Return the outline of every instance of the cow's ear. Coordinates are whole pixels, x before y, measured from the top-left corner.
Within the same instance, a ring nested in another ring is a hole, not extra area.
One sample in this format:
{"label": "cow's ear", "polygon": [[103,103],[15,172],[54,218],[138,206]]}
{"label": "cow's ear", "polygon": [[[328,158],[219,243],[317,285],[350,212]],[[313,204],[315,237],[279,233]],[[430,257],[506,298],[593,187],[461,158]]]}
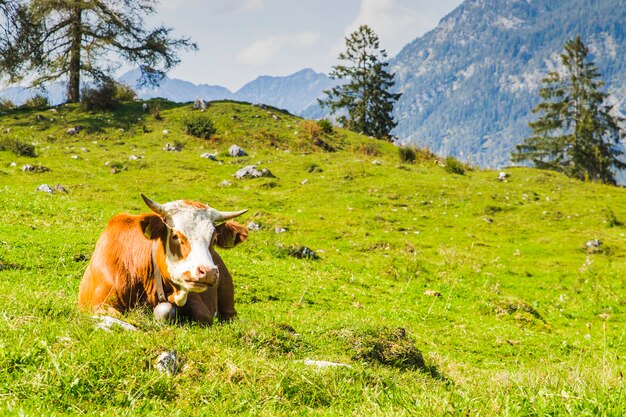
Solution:
{"label": "cow's ear", "polygon": [[216,243],[219,248],[231,248],[243,242],[247,239],[248,231],[245,226],[234,221],[229,221],[216,227],[216,234],[217,238]]}
{"label": "cow's ear", "polygon": [[145,216],[140,222],[141,227],[144,235],[147,239],[153,240],[159,238],[164,238],[166,235],[166,226],[161,217],[154,215],[150,214]]}

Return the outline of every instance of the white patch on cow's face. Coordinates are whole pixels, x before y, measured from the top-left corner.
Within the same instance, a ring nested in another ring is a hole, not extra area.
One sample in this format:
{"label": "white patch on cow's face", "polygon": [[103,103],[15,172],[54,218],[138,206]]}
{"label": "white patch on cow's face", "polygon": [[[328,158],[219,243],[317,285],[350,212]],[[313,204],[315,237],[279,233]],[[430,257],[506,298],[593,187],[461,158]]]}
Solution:
{"label": "white patch on cow's face", "polygon": [[218,279],[217,268],[211,256],[209,248],[215,229],[208,210],[193,206],[183,201],[175,201],[163,205],[167,213],[165,221],[169,228],[169,234],[166,244],[166,262],[171,280],[180,286],[186,299],[186,292],[201,292],[217,284]]}

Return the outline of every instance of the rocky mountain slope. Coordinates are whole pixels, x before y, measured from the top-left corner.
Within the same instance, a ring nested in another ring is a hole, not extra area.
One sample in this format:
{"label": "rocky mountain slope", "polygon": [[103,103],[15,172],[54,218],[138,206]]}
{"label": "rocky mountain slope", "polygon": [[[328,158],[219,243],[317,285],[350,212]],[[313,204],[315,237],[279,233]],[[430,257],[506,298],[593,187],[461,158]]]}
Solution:
{"label": "rocky mountain slope", "polygon": [[401,141],[427,146],[436,153],[455,156],[478,165],[496,167],[508,164],[510,151],[529,133],[527,124],[533,117],[530,111],[538,102],[537,92],[542,79],[548,71],[560,67],[559,55],[566,40],[580,34],[591,50],[591,57],[598,66],[617,105],[624,113],[626,105],[626,0],[467,0],[442,20],[434,30],[408,44],[391,62],[392,70],[396,73],[397,89],[403,94],[395,109],[396,118],[399,122],[395,132]]}

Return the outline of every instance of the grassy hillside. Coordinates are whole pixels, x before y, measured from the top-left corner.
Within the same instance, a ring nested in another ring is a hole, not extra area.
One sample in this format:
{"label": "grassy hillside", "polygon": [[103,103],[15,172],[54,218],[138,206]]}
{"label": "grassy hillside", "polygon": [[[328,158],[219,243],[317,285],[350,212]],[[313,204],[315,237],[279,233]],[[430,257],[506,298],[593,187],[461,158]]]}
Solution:
{"label": "grassy hillside", "polygon": [[[160,118],[144,112],[141,103],[126,104],[115,113],[87,114],[70,105],[46,110],[18,111],[0,116],[0,141],[17,138],[36,145],[37,157],[16,156],[8,150],[0,151],[0,346],[0,412],[29,415],[93,414],[118,415],[503,415],[626,415],[626,392],[623,379],[626,342],[625,234],[626,194],[623,189],[573,181],[555,173],[529,169],[509,169],[506,183],[497,180],[497,171],[466,171],[465,175],[450,174],[433,158],[424,157],[416,164],[401,164],[394,146],[338,129],[313,141],[310,124],[277,110],[229,102],[214,102],[205,112],[214,120],[218,133],[209,141],[185,135],[180,121],[194,113],[190,105],[161,104]],[[93,318],[76,310],[78,285],[100,232],[113,214],[146,212],[140,192],[161,203],[181,198],[203,201],[221,210],[250,209],[240,220],[261,224],[245,244],[221,253],[235,278],[237,321],[205,328],[191,324],[163,325],[154,322],[150,311],[140,309],[124,316],[140,330],[105,332],[95,328]],[[176,351],[183,365],[172,378],[153,368],[161,351]],[[276,177],[238,180],[232,174],[249,163],[269,169]],[[306,359],[344,363],[352,367],[319,368],[305,364]],[[299,259],[291,255],[303,245],[314,250],[320,259]],[[231,158],[225,152],[233,142],[247,150],[250,156]],[[42,183],[65,186],[69,193],[34,191]],[[51,168],[41,173],[22,172],[24,164]],[[585,242],[596,238],[603,243],[598,250],[585,249]],[[185,144],[181,152],[163,151],[164,144]],[[204,152],[219,152],[218,161],[199,158]],[[68,135],[68,127],[83,126],[78,134]]]}

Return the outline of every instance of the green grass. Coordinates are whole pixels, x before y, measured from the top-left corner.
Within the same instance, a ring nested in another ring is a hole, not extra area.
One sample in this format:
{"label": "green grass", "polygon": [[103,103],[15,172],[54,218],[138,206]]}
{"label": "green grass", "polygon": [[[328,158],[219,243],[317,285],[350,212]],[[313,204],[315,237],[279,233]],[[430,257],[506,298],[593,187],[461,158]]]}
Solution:
{"label": "green grass", "polygon": [[[160,121],[141,110],[141,103],[130,103],[111,113],[83,113],[75,106],[62,106],[52,110],[15,111],[0,117],[0,138],[16,138],[36,145],[36,157],[17,156],[9,151],[0,151],[0,351],[0,413],[19,415],[358,415],[626,415],[626,395],[623,378],[626,349],[625,227],[626,193],[620,188],[581,183],[551,172],[520,168],[507,170],[507,182],[498,182],[498,172],[466,169],[463,176],[447,172],[440,160],[421,158],[417,164],[401,164],[396,147],[336,128],[321,139],[336,152],[326,152],[301,129],[301,120],[280,111],[231,102],[212,102],[206,111],[218,131],[209,141],[185,135],[182,121],[192,113],[192,106],[161,102]],[[151,312],[141,308],[124,316],[139,332],[95,330],[93,318],[76,310],[78,286],[97,238],[112,214],[146,212],[140,192],[159,202],[183,199],[200,200],[222,210],[250,209],[241,221],[263,225],[245,244],[221,253],[235,278],[237,321],[205,328],[190,324],[170,326],[153,323]],[[181,371],[171,378],[153,369],[157,355],[163,350],[175,350],[183,362]],[[249,163],[268,168],[277,178],[236,181],[232,174]],[[346,363],[352,368],[316,369],[303,364],[305,358]],[[289,251],[304,245],[314,250],[321,259],[295,259]],[[64,185],[70,193],[43,194],[34,190],[43,183]],[[584,242],[598,237],[604,244],[600,253],[586,253]],[[235,158],[225,156],[232,143],[242,146],[250,156]],[[49,166],[50,172],[28,174],[20,169],[25,164]],[[165,152],[163,145],[177,141],[186,144],[181,152]],[[422,354],[426,366],[409,366],[417,349]],[[219,151],[219,162],[199,158],[200,153]],[[66,135],[67,128],[79,125],[85,128],[75,136]],[[111,175],[110,166],[116,162],[127,169]],[[424,295],[425,290],[439,291],[440,297]],[[287,233],[275,234],[274,227],[286,227]],[[130,154],[145,157],[130,162]]]}

